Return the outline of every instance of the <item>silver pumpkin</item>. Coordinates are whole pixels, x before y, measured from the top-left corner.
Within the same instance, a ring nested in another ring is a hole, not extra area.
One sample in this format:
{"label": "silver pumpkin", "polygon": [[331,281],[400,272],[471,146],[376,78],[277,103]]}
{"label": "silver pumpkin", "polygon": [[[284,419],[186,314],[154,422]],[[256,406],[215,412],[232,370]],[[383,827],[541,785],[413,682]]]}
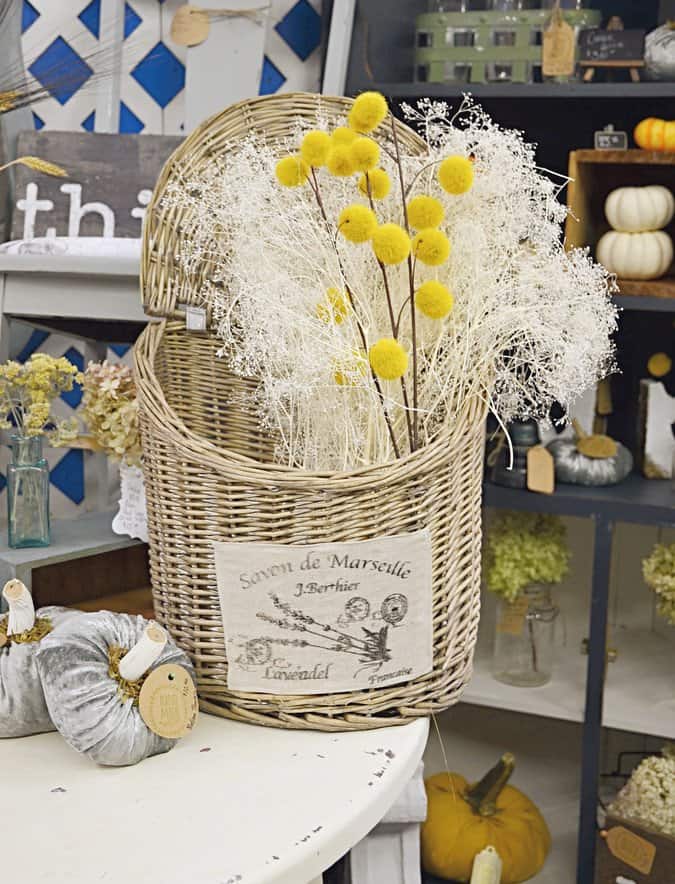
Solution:
{"label": "silver pumpkin", "polygon": [[[19,643],[9,640],[0,650],[0,738],[21,737],[55,730],[45,700],[37,664],[37,654],[41,644],[52,634],[50,633],[40,641]],[[54,632],[61,625],[81,615],[79,611],[55,606],[48,606],[36,611],[36,618],[50,620]]]}
{"label": "silver pumpkin", "polygon": [[645,43],[645,70],[648,78],[653,80],[670,81],[675,81],[675,27],[665,24],[648,33]]}
{"label": "silver pumpkin", "polygon": [[617,442],[617,451],[614,456],[603,458],[591,458],[579,452],[575,441],[571,439],[557,439],[548,444],[548,448],[554,459],[556,480],[562,483],[590,486],[600,486],[617,484],[628,476],[633,466],[633,457],[626,447]]}
{"label": "silver pumpkin", "polygon": [[[47,704],[56,728],[70,745],[99,764],[113,766],[132,765],[147,757],[169,751],[178,740],[161,738],[149,729],[141,716],[137,703],[120,697],[118,682],[109,675],[109,649],[114,646],[131,650],[140,639],[149,623],[142,617],[103,611],[95,614],[85,614],[53,636],[48,636],[43,640],[38,656],[38,665]],[[169,639],[151,669],[170,662],[185,667],[196,684],[194,669],[187,655]]]}

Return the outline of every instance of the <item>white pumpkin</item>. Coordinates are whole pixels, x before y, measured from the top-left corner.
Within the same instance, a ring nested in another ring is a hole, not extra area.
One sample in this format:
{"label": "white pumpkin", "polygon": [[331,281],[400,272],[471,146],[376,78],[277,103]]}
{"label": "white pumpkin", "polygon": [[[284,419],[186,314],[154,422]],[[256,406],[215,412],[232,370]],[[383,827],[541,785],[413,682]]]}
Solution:
{"label": "white pumpkin", "polygon": [[597,260],[611,272],[624,279],[644,280],[655,279],[664,275],[671,265],[673,258],[673,243],[669,235],[663,231],[656,231],[637,233],[610,231],[601,238],[597,246],[596,253]]}
{"label": "white pumpkin", "polygon": [[675,212],[675,198],[669,188],[659,185],[650,185],[639,187],[623,187],[616,189],[609,194],[605,203],[605,214],[610,225],[614,230],[624,232],[641,232],[659,230],[667,226],[672,219]]}

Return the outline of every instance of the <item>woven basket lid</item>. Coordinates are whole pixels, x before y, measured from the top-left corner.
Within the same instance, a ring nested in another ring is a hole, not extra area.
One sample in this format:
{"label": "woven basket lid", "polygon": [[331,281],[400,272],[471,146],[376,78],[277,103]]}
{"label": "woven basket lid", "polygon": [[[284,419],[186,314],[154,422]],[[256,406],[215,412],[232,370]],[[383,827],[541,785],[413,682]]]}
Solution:
{"label": "woven basket lid", "polygon": [[[165,164],[156,184],[147,212],[143,232],[141,264],[141,295],[146,314],[174,318],[185,316],[185,306],[204,307],[199,293],[213,268],[206,258],[196,272],[188,275],[175,259],[183,243],[189,241],[190,234],[179,211],[162,204],[164,194],[173,181],[185,178],[186,174],[199,174],[215,157],[224,155],[243,137],[252,132],[264,134],[269,138],[281,138],[292,134],[299,119],[313,126],[318,117],[345,118],[353,99],[338,97],[328,97],[310,93],[288,93],[238,102],[206,120],[174,151]],[[403,152],[410,154],[420,153],[427,148],[424,142],[411,128],[396,120],[396,131]],[[381,127],[391,126],[390,117]]]}

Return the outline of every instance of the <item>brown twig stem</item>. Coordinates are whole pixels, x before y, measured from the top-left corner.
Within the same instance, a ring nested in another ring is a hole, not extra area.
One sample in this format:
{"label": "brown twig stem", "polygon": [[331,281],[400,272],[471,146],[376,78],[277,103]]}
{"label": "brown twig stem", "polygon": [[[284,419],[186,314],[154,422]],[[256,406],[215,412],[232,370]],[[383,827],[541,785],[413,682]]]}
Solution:
{"label": "brown twig stem", "polygon": [[[354,297],[347,280],[345,271],[337,245],[337,240],[331,238],[340,270],[353,313],[366,358],[368,358],[368,347],[366,334],[359,318]],[[400,451],[386,405],[386,401],[379,380],[371,368],[371,375],[382,406],[384,417],[396,459],[400,458]],[[329,233],[331,232],[331,225],[326,213],[322,198],[319,184],[314,167],[311,168],[312,188],[320,211]]]}
{"label": "brown twig stem", "polygon": [[[411,451],[417,450],[418,444],[418,373],[416,316],[414,298],[414,271],[412,255],[408,255],[407,261],[409,282],[410,297],[411,333],[413,369],[413,405],[411,439]],[[395,118],[392,113],[392,133],[395,150],[395,158],[399,176],[404,220],[406,231],[409,237],[411,236],[406,200],[406,191]]]}
{"label": "brown twig stem", "polygon": [[[378,263],[383,277],[393,338],[398,339],[398,333],[401,315],[400,313],[397,321],[394,317],[394,309],[385,266],[378,258]],[[414,449],[414,442],[413,427],[410,416],[410,410],[407,389],[404,378],[401,377],[401,387],[405,413],[411,454]],[[371,209],[375,214],[375,207],[372,195],[372,191],[369,173],[365,172],[367,194]]]}

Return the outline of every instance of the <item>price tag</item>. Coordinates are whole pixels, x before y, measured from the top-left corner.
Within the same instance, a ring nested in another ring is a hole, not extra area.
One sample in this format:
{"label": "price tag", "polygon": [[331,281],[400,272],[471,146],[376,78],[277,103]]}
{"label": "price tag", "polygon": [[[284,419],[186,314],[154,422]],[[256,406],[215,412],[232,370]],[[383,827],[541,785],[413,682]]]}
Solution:
{"label": "price tag", "polygon": [[173,42],[181,46],[195,46],[205,41],[209,35],[210,25],[207,11],[188,4],[178,8],[171,23],[170,35]]}
{"label": "price tag", "polygon": [[542,71],[543,75],[549,77],[560,77],[571,76],[574,72],[576,51],[574,30],[563,18],[558,6],[553,13],[550,24],[544,33],[543,38]]}
{"label": "price tag", "polygon": [[623,826],[616,826],[607,831],[606,841],[609,849],[616,858],[645,875],[650,875],[656,854],[656,846]]}
{"label": "price tag", "polygon": [[147,677],[142,686],[139,697],[139,710],[143,720],[149,729],[161,737],[169,739],[179,739],[189,732],[194,725],[198,712],[198,701],[195,687],[191,675],[184,667],[174,664],[164,664],[153,670]]}
{"label": "price tag", "polygon": [[529,607],[530,601],[526,595],[521,595],[513,602],[503,607],[503,612],[500,620],[497,625],[497,632],[517,636],[521,635],[523,631],[527,612]]}
{"label": "price tag", "polygon": [[553,457],[545,446],[539,445],[529,449],[527,453],[527,486],[530,491],[547,494],[552,494],[555,488],[555,470]]}

